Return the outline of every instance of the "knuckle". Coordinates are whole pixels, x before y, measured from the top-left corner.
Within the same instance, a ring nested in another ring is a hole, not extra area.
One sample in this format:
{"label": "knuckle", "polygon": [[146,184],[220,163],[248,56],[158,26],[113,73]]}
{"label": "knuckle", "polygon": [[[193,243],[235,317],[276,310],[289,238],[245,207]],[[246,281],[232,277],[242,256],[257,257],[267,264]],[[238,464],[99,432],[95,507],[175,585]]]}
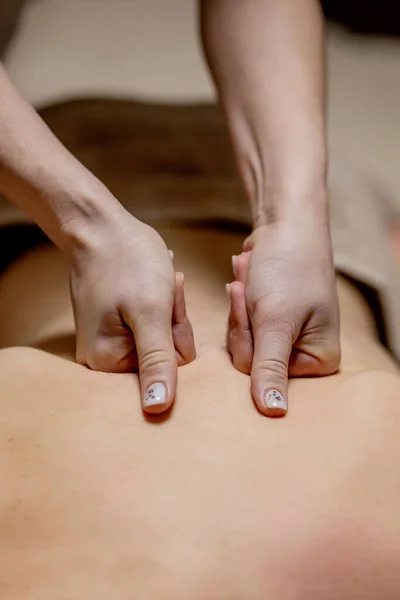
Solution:
{"label": "knuckle", "polygon": [[85,356],[85,353],[77,349],[76,352],[75,357],[76,363],[83,366],[87,365],[89,366]]}
{"label": "knuckle", "polygon": [[314,303],[312,309],[312,313],[315,314],[320,322],[328,325],[332,325],[337,319],[337,316],[335,308],[330,302],[328,298],[323,298],[316,301],[314,299]]}
{"label": "knuckle", "polygon": [[141,315],[154,317],[161,312],[163,312],[164,305],[160,302],[160,298],[155,296],[149,296],[151,297],[146,297],[144,301],[142,302],[139,310],[139,314]]}
{"label": "knuckle", "polygon": [[341,348],[339,336],[331,337],[327,336],[323,342],[318,344],[318,348],[316,353],[319,363],[319,374],[324,375],[330,375],[336,372],[340,366],[341,360]]}
{"label": "knuckle", "polygon": [[260,312],[264,312],[264,310],[268,308],[268,297],[265,295],[260,296],[252,293],[250,289],[246,293],[246,302],[249,313],[253,316]]}
{"label": "knuckle", "polygon": [[173,300],[173,290],[165,289],[160,289],[146,288],[148,289],[139,292],[131,301],[130,305],[132,308],[135,318],[139,320],[142,318],[151,319],[160,316],[165,316],[168,311],[172,312]]}
{"label": "knuckle", "polygon": [[267,315],[254,324],[255,336],[257,340],[266,339],[271,347],[284,352],[288,346],[292,346],[296,336],[298,327],[297,326],[293,315],[284,314],[276,315]]}
{"label": "knuckle", "polygon": [[99,371],[112,371],[118,361],[118,358],[112,348],[107,342],[106,340],[97,339],[92,346],[87,352],[85,357],[85,362],[92,370]]}
{"label": "knuckle", "polygon": [[333,373],[339,368],[341,360],[341,348],[339,340],[328,344],[323,352],[323,361],[325,364],[328,373]]}
{"label": "knuckle", "polygon": [[81,365],[86,365],[87,363],[86,356],[86,352],[84,347],[77,334],[76,346],[75,355],[76,362]]}
{"label": "knuckle", "polygon": [[160,297],[151,296],[140,300],[136,303],[134,303],[134,315],[137,321],[139,322],[143,319],[147,321],[151,321],[165,315],[166,311],[166,305],[160,301]]}
{"label": "knuckle", "polygon": [[288,303],[286,299],[279,301],[264,295],[255,300],[250,299],[249,311],[251,315],[252,324],[254,328],[261,328],[278,329],[283,333],[292,331],[297,312],[293,303]]}

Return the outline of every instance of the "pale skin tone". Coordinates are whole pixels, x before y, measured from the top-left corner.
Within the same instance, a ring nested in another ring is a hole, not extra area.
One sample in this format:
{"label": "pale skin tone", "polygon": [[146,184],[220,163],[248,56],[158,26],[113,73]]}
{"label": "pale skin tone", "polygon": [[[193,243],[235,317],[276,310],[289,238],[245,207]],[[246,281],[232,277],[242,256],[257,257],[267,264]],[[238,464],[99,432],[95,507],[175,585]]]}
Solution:
{"label": "pale skin tone", "polygon": [[[337,371],[340,361],[339,322],[328,226],[324,116],[323,35],[318,0],[205,0],[199,3],[201,30],[205,54],[212,73],[231,136],[239,170],[253,216],[254,234],[245,247],[251,250],[244,291],[253,344],[245,351],[234,344],[230,346],[234,366],[251,374],[253,398],[260,413],[277,417],[287,412],[288,375],[323,375]],[[188,317],[176,328],[176,275],[167,247],[159,234],[127,213],[109,191],[60,144],[12,86],[4,71],[0,71],[0,94],[3,102],[0,114],[0,190],[22,207],[63,251],[69,265],[72,297],[77,330],[76,361],[95,370],[120,372],[139,368],[142,406],[150,412],[163,412],[172,405],[177,385],[177,366],[194,360],[195,353],[194,337]],[[148,389],[155,384],[161,386],[157,404],[148,405]],[[281,407],[268,406],[265,399],[272,390],[283,400]],[[309,294],[298,294],[300,288]]]}
{"label": "pale skin tone", "polygon": [[[149,417],[139,408],[139,382],[136,374],[104,374],[86,369],[74,363],[74,324],[69,300],[68,269],[62,254],[51,247],[39,249],[17,261],[0,279],[0,344],[5,345],[29,345],[42,349],[17,348],[0,351],[0,468],[3,483],[0,493],[0,595],[10,600],[22,600],[37,595],[42,600],[63,600],[67,598],[132,599],[173,600],[227,598],[234,600],[290,600],[301,597],[311,600],[346,598],[397,600],[399,593],[400,520],[398,508],[400,456],[398,450],[400,423],[400,378],[396,365],[377,339],[374,320],[362,296],[343,279],[337,282],[341,308],[343,360],[341,371],[333,376],[290,380],[291,411],[283,421],[261,419],[249,397],[250,378],[231,367],[224,345],[225,323],[229,309],[223,283],[231,276],[229,256],[239,251],[243,238],[223,231],[161,229],[160,234],[175,254],[176,271],[185,271],[185,290],[197,341],[198,359],[180,370],[177,404],[168,416]],[[234,310],[232,330],[244,313]],[[243,286],[238,280],[231,289]]]}

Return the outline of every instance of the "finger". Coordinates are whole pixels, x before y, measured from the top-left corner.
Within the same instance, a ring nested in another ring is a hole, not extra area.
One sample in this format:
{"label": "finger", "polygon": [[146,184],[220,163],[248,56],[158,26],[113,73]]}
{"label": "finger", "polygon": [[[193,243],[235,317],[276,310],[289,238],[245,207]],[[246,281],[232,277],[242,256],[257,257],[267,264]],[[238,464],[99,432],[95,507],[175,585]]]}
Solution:
{"label": "finger", "polygon": [[247,276],[249,264],[251,253],[249,252],[242,252],[238,257],[238,267],[237,280],[245,284],[246,284],[247,280]]}
{"label": "finger", "polygon": [[231,285],[232,284],[228,283],[225,286],[226,293],[229,303],[229,313],[226,332],[226,346],[229,353],[231,356],[230,337],[230,330],[231,308]]}
{"label": "finger", "polygon": [[292,336],[285,328],[277,326],[273,328],[267,321],[266,324],[258,327],[256,331],[253,330],[255,348],[251,375],[252,381],[252,392],[254,400],[260,412],[271,417],[277,417],[284,416],[287,412],[288,371],[289,361],[292,349]]}
{"label": "finger", "polygon": [[112,372],[118,373],[122,373],[133,372],[137,373],[139,369],[139,364],[136,349],[118,361],[115,368]]}
{"label": "finger", "polygon": [[176,281],[174,305],[172,324],[172,334],[177,358],[178,366],[182,366],[194,360],[196,356],[195,344],[193,330],[190,322],[187,316],[184,289],[184,277],[183,273],[176,273]]}
{"label": "finger", "polygon": [[235,280],[237,280],[237,274],[238,270],[237,269],[238,257],[237,255],[233,255],[231,259],[232,263],[232,269]]}
{"label": "finger", "polygon": [[244,252],[248,252],[252,250],[254,245],[254,237],[253,233],[251,234],[244,240],[243,245],[243,250]]}
{"label": "finger", "polygon": [[293,377],[311,377],[323,374],[319,372],[321,365],[319,359],[315,356],[306,353],[300,350],[293,348],[290,359],[289,364],[289,374]]}
{"label": "finger", "polygon": [[132,332],[130,335],[112,336],[99,336],[94,339],[90,347],[84,348],[81,343],[77,343],[76,362],[96,371],[119,373],[138,371],[138,361]]}
{"label": "finger", "polygon": [[250,321],[247,310],[244,285],[240,282],[234,282],[227,285],[227,291],[230,302],[230,311],[228,323],[228,349],[232,357],[233,364],[236,369],[246,374],[250,375],[253,357],[253,339]]}
{"label": "finger", "polygon": [[172,404],[175,396],[177,383],[177,364],[173,342],[171,320],[172,315],[159,307],[152,307],[146,306],[141,312],[137,312],[134,320],[131,314],[122,316],[131,328],[134,334],[139,364],[139,371],[142,407],[144,411],[151,413],[160,413],[166,411]]}
{"label": "finger", "polygon": [[175,275],[175,286],[174,305],[173,309],[172,320],[173,324],[178,324],[183,323],[187,315],[186,312],[186,305],[184,291],[184,274],[178,271]]}
{"label": "finger", "polygon": [[269,230],[267,224],[259,222],[259,224],[255,227],[250,235],[244,240],[242,248],[244,252],[251,251],[254,247],[256,243],[256,240],[267,235]]}
{"label": "finger", "polygon": [[247,279],[247,274],[250,257],[250,252],[244,252],[239,255],[232,255],[232,267],[235,278],[235,280],[239,281],[245,284]]}
{"label": "finger", "polygon": [[299,339],[302,345],[301,349],[294,347],[291,354],[289,365],[289,375],[293,377],[318,377],[330,375],[335,373],[339,370],[341,356],[340,343],[339,339],[335,340],[334,336],[328,337],[320,344],[304,342],[304,338]]}

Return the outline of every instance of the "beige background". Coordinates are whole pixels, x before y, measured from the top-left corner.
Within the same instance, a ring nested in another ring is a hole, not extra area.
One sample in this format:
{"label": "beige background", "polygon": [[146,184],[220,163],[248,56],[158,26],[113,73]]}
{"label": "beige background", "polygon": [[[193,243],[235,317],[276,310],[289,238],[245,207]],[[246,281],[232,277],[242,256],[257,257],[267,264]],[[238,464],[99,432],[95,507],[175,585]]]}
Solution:
{"label": "beige background", "polygon": [[[20,28],[6,56],[6,65],[13,80],[23,93],[37,106],[75,96],[109,95],[120,97],[133,96],[178,101],[208,99],[213,96],[212,86],[202,61],[196,28],[196,2],[192,0],[33,0],[25,9]],[[400,41],[361,38],[336,29],[330,31],[328,48],[330,120],[329,128],[331,147],[343,158],[350,161],[375,183],[382,198],[400,211]]]}

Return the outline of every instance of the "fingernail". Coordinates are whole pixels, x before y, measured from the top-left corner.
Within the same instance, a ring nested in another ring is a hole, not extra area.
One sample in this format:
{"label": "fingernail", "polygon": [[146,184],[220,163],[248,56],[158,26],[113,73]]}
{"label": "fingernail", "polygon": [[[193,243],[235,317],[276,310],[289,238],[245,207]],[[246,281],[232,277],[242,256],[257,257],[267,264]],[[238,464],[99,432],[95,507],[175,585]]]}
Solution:
{"label": "fingernail", "polygon": [[275,390],[267,390],[264,395],[264,402],[265,406],[269,409],[279,409],[286,412],[287,410],[287,403],[285,399],[279,391]]}
{"label": "fingernail", "polygon": [[235,278],[237,278],[237,269],[238,257],[237,255],[233,255],[232,258],[232,267]]}
{"label": "fingernail", "polygon": [[183,284],[184,281],[184,273],[180,272],[179,275],[180,279]]}
{"label": "fingernail", "polygon": [[172,250],[168,250],[168,252],[172,261],[174,260],[174,252]]}
{"label": "fingernail", "polygon": [[231,299],[231,286],[228,282],[225,287],[227,296],[230,301]]}
{"label": "fingernail", "polygon": [[144,407],[149,407],[166,403],[167,392],[166,387],[163,383],[158,382],[151,385],[147,390],[146,395],[143,402]]}

